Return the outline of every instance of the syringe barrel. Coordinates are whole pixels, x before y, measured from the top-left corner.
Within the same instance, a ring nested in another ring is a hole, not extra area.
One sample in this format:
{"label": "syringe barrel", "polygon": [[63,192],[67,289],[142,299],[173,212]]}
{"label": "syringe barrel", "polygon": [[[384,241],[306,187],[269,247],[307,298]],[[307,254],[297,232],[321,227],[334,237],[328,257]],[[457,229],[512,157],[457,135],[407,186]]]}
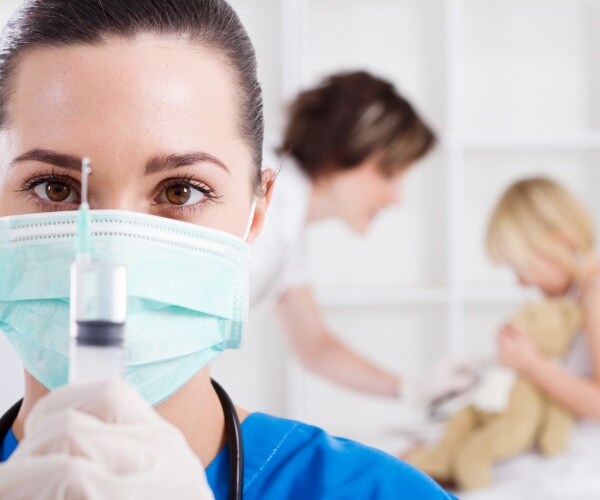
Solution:
{"label": "syringe barrel", "polygon": [[71,295],[70,299],[71,321],[71,351],[69,377],[70,381],[85,381],[100,380],[122,376],[124,335],[126,310],[126,270],[124,266],[88,260],[78,260],[73,263],[71,270]]}

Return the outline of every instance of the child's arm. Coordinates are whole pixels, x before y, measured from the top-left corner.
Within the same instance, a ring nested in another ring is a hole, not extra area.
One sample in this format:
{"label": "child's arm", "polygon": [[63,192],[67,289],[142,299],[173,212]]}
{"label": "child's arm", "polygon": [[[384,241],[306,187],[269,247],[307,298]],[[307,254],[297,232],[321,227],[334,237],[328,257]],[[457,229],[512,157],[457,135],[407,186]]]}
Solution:
{"label": "child's arm", "polygon": [[553,361],[540,356],[523,373],[528,376],[548,395],[576,414],[600,421],[600,384],[597,379],[590,379],[574,375],[557,363]]}

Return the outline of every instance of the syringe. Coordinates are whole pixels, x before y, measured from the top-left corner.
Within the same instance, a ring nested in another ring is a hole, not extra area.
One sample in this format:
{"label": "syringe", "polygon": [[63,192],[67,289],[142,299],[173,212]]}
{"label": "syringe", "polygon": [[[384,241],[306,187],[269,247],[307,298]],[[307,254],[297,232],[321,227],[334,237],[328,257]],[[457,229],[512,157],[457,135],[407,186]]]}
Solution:
{"label": "syringe", "polygon": [[123,352],[126,306],[126,268],[121,265],[104,262],[95,261],[92,254],[91,227],[88,199],[88,176],[91,172],[89,158],[84,158],[82,162],[81,185],[81,201],[78,213],[78,223],[76,241],[76,256],[71,268],[70,311],[71,350],[69,376],[69,381],[89,381],[120,377],[123,372]]}

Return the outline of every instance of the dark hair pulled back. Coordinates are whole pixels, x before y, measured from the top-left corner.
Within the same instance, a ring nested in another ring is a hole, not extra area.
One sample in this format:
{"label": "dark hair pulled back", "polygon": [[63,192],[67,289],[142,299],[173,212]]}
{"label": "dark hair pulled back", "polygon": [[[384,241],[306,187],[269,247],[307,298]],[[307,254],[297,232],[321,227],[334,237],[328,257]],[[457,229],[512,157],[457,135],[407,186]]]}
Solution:
{"label": "dark hair pulled back", "polygon": [[262,163],[262,147],[264,130],[261,88],[257,79],[256,59],[253,46],[237,15],[230,5],[223,0],[27,0],[17,11],[4,29],[0,47],[0,127],[5,127],[9,119],[8,104],[11,92],[11,79],[20,56],[30,49],[41,47],[58,47],[82,44],[93,45],[100,44],[110,37],[132,38],[141,33],[148,33],[181,38],[189,43],[201,45],[223,56],[233,71],[239,91],[240,100],[239,133],[250,149],[257,171],[253,183],[256,190],[260,188],[260,167]]}

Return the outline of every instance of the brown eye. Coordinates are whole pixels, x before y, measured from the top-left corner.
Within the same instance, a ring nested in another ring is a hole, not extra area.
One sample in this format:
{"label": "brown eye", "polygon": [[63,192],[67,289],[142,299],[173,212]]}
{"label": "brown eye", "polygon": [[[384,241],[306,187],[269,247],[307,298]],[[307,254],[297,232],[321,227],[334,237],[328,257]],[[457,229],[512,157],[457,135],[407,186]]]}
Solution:
{"label": "brown eye", "polygon": [[204,188],[197,187],[188,182],[180,181],[182,182],[175,182],[162,188],[155,201],[157,203],[171,205],[175,207],[183,207],[192,206],[200,203],[211,196],[208,194],[209,188]]}
{"label": "brown eye", "polygon": [[192,189],[189,185],[179,184],[166,188],[165,193],[166,198],[168,202],[174,205],[184,205],[188,203],[192,195]]}
{"label": "brown eye", "polygon": [[31,188],[35,195],[43,201],[53,203],[77,203],[79,198],[78,192],[71,186],[69,182],[51,179],[47,180],[35,181]]}
{"label": "brown eye", "polygon": [[61,182],[50,181],[46,183],[45,189],[46,195],[48,199],[54,202],[64,202],[68,198],[71,193],[71,187]]}

